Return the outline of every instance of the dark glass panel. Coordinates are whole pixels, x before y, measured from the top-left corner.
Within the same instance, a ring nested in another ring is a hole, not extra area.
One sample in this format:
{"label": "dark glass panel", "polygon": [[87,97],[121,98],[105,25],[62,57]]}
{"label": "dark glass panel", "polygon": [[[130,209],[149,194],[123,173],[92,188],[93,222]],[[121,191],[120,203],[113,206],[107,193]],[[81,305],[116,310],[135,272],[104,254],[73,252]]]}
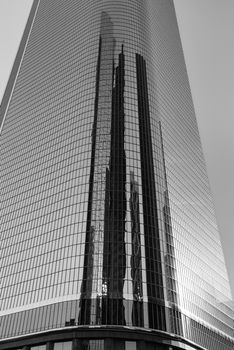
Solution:
{"label": "dark glass panel", "polygon": [[137,350],[136,342],[130,341],[126,341],[125,344],[125,350]]}
{"label": "dark glass panel", "polygon": [[144,58],[140,55],[136,53],[137,83],[138,105],[141,158],[142,189],[143,201],[144,231],[145,237],[146,263],[147,287],[147,291],[149,302],[149,326],[152,328],[166,330],[165,314],[162,318],[160,313],[157,312],[161,309],[164,302],[164,297],[162,275],[160,238],[159,233],[156,194],[154,172],[154,165],[152,145],[152,140],[150,120],[148,89],[146,63]]}

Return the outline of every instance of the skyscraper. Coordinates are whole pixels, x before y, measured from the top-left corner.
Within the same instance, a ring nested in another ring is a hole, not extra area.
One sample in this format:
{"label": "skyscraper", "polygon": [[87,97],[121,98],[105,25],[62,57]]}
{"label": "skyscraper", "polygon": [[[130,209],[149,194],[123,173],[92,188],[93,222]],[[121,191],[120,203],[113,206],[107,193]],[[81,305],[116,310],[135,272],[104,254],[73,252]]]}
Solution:
{"label": "skyscraper", "polygon": [[29,18],[1,106],[1,175],[2,209],[1,240],[0,349],[7,349],[59,350],[144,349],[202,349],[223,350],[234,349],[233,314],[230,305],[231,295],[207,177],[173,4],[172,0],[35,0]]}

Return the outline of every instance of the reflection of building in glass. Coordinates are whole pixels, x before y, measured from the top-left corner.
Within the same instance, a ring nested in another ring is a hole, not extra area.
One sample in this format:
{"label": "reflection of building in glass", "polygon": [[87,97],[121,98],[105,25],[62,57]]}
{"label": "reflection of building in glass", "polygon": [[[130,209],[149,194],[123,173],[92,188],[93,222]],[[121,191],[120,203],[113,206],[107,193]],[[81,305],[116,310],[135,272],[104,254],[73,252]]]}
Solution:
{"label": "reflection of building in glass", "polygon": [[123,285],[125,273],[125,226],[126,204],[125,192],[126,172],[126,163],[124,147],[124,61],[123,44],[118,65],[114,70],[114,49],[115,41],[113,37],[113,25],[107,13],[103,12],[101,22],[101,33],[99,43],[99,53],[97,66],[96,85],[95,110],[92,138],[92,149],[88,213],[84,268],[84,275],[82,285],[82,291],[80,317],[80,324],[125,324],[124,318],[123,295]]}
{"label": "reflection of building in glass", "polygon": [[[91,167],[89,186],[89,199],[87,217],[87,228],[85,250],[84,270],[83,275],[81,304],[80,321],[81,324],[99,323],[100,303],[100,298],[103,292],[103,284],[102,280],[103,272],[104,235],[106,198],[106,185],[109,180],[108,170],[111,154],[110,150],[111,144],[111,137],[112,121],[111,117],[112,111],[112,95],[114,54],[115,42],[113,35],[113,25],[107,13],[102,12],[101,17],[101,25],[99,43],[99,50],[96,77],[96,91],[95,100],[94,119],[92,135],[92,144]],[[89,256],[92,251],[92,257]],[[92,260],[92,266],[89,265]]]}
{"label": "reflection of building in glass", "polygon": [[125,193],[126,173],[126,159],[124,147],[124,61],[123,44],[122,51],[119,55],[119,60],[114,77],[115,81],[112,93],[112,113],[111,136],[111,147],[109,167],[106,171],[107,176],[106,187],[105,219],[104,238],[103,273],[103,286],[105,286],[105,290],[103,302],[103,324],[125,324],[124,316],[123,297],[123,287],[125,275],[126,263],[125,236],[126,197]]}
{"label": "reflection of building in glass", "polygon": [[164,175],[165,184],[164,199],[163,213],[165,233],[166,252],[165,259],[166,278],[167,292],[167,299],[171,306],[169,310],[170,314],[170,328],[172,333],[183,335],[183,331],[181,318],[181,314],[179,308],[179,303],[176,268],[175,253],[172,225],[170,207],[167,180],[165,161],[164,155],[163,140],[161,127],[161,123],[159,123],[160,129],[160,135],[162,150],[163,169]]}
{"label": "reflection of building in glass", "polygon": [[142,277],[141,249],[140,226],[139,203],[139,186],[137,182],[134,178],[134,172],[130,172],[130,183],[131,189],[130,202],[131,220],[132,242],[131,270],[131,274],[133,287],[133,302],[132,319],[133,325],[138,326],[144,326],[143,317],[143,300]]}
{"label": "reflection of building in glass", "polygon": [[146,255],[146,266],[148,302],[149,322],[150,328],[153,328],[165,330],[166,326],[165,309],[163,303],[164,298],[163,291],[161,252],[158,222],[158,215],[155,184],[152,141],[148,89],[146,67],[146,63],[142,55],[136,54],[137,91],[138,96],[139,132],[141,156],[142,192],[144,224],[144,232]]}
{"label": "reflection of building in glass", "polygon": [[233,314],[230,290],[213,207],[172,0],[102,0],[34,0],[29,18],[1,106],[1,253],[0,334],[0,349],[65,350],[150,350],[154,349],[233,350]]}

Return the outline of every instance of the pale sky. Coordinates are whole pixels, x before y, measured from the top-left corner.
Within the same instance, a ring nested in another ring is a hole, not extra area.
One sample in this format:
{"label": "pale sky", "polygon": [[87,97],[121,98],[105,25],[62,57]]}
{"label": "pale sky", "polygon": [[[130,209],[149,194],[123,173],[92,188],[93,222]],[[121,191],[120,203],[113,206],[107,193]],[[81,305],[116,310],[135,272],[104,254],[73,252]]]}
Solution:
{"label": "pale sky", "polygon": [[[234,207],[233,203],[234,195],[234,138],[233,134],[234,126],[234,0],[174,0],[191,88],[205,157],[207,165],[211,188],[214,198],[218,223],[219,227],[233,295],[234,295],[234,227]],[[0,0],[0,101],[3,94],[31,6],[33,0]]]}

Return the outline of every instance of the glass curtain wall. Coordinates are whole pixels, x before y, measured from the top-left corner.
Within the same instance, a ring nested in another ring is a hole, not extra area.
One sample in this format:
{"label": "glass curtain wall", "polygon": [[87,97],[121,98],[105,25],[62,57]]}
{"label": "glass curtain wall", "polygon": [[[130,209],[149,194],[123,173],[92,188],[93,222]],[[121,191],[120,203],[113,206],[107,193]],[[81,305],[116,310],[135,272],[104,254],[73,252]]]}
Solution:
{"label": "glass curtain wall", "polygon": [[1,243],[1,333],[3,338],[66,326],[93,325],[113,325],[149,328],[164,331],[184,337],[209,349],[231,349],[233,342],[233,314],[229,306],[231,297],[199,136],[173,4],[172,0],[104,0],[100,1],[86,0],[50,0],[35,0],[28,27],[20,48],[21,55],[7,88],[1,116],[2,208]]}

